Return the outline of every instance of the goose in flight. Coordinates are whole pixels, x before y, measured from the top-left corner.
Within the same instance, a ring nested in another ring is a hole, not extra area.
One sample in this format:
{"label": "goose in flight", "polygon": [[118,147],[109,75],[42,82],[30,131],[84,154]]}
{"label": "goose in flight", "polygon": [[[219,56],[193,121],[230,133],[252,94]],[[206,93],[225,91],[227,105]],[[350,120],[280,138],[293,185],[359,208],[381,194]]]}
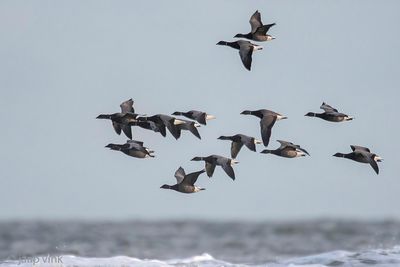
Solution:
{"label": "goose in flight", "polygon": [[268,110],[264,109],[260,109],[260,110],[253,111],[247,110],[244,111],[240,114],[247,115],[253,115],[261,119],[260,122],[261,134],[264,146],[267,147],[270,139],[272,128],[277,120],[287,119],[287,117],[273,111]]}
{"label": "goose in flight", "polygon": [[260,144],[263,142],[252,137],[241,134],[235,134],[237,135],[229,136],[221,136],[217,139],[224,140],[228,140],[232,141],[231,146],[231,155],[232,159],[236,158],[243,145],[244,145],[250,150],[256,152],[256,144]]}
{"label": "goose in flight", "polygon": [[161,188],[174,190],[183,193],[193,193],[201,191],[206,189],[194,185],[198,179],[199,175],[205,172],[205,170],[200,171],[187,174],[186,174],[184,170],[181,166],[175,173],[175,177],[177,181],[178,182],[174,185],[169,185],[165,184],[160,187]]}
{"label": "goose in flight", "polygon": [[379,168],[377,162],[381,162],[383,159],[377,155],[373,153],[371,153],[370,149],[365,147],[353,145],[351,145],[352,152],[347,154],[339,153],[334,154],[333,156],[338,157],[346,158],[349,159],[362,163],[369,163],[376,173],[377,174],[379,174]]}
{"label": "goose in flight", "polygon": [[268,154],[272,154],[283,157],[290,158],[302,157],[308,155],[310,155],[306,150],[302,148],[298,145],[293,144],[293,143],[281,140],[276,140],[281,144],[280,147],[274,150],[270,150],[266,149],[262,151],[261,152],[261,153]]}
{"label": "goose in flight", "polygon": [[239,41],[231,42],[221,41],[216,44],[219,45],[225,45],[235,49],[239,50],[239,54],[243,64],[246,69],[250,71],[251,70],[252,58],[253,51],[262,50],[262,47],[245,40],[237,40]]}
{"label": "goose in flight", "polygon": [[338,110],[329,105],[324,102],[323,102],[319,109],[323,109],[325,111],[322,113],[318,113],[308,112],[305,116],[313,117],[317,117],[327,121],[333,122],[337,122],[348,121],[353,120],[353,117],[351,117],[343,113],[338,112]]}
{"label": "goose in flight", "polygon": [[100,119],[108,119],[112,121],[113,128],[118,135],[120,135],[122,130],[126,136],[130,139],[132,139],[132,133],[130,124],[136,121],[139,115],[134,113],[135,109],[134,111],[133,105],[134,101],[131,99],[129,99],[120,104],[121,112],[117,113],[109,114],[101,114],[95,118]]}
{"label": "goose in flight", "polygon": [[129,140],[124,144],[108,144],[106,147],[111,149],[112,150],[120,151],[129,156],[139,158],[146,158],[153,157],[155,156],[151,154],[155,152],[143,146],[143,142],[134,140]]}
{"label": "goose in flight", "polygon": [[240,38],[245,38],[251,40],[260,42],[269,41],[275,39],[275,37],[271,37],[273,36],[267,34],[267,33],[272,26],[276,25],[275,23],[264,25],[263,24],[261,20],[261,15],[259,11],[257,10],[251,17],[249,22],[251,26],[251,32],[250,32],[246,34],[237,34],[233,37]]}
{"label": "goose in flight", "polygon": [[233,165],[238,163],[239,162],[234,159],[230,159],[222,156],[216,155],[211,155],[207,157],[195,157],[191,160],[194,161],[205,161],[205,167],[208,177],[212,177],[216,166],[221,166],[222,168],[229,177],[233,180],[235,180],[235,175],[234,171],[232,167]]}

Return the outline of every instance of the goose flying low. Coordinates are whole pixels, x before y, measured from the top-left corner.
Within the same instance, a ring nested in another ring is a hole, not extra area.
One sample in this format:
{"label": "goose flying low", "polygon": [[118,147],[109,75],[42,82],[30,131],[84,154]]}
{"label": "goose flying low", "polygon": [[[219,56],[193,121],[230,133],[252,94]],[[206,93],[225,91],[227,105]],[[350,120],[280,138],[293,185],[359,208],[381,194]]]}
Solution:
{"label": "goose flying low", "polygon": [[212,177],[216,166],[221,166],[222,168],[229,177],[233,180],[235,180],[235,175],[234,171],[232,167],[233,165],[238,163],[239,162],[234,159],[230,159],[222,156],[216,155],[211,155],[207,157],[195,157],[191,160],[194,161],[205,161],[205,167],[208,177]]}
{"label": "goose flying low", "polygon": [[276,140],[281,144],[280,147],[274,150],[270,150],[266,149],[260,152],[260,153],[269,154],[273,154],[282,157],[291,158],[302,157],[308,155],[310,155],[306,150],[302,148],[298,145],[293,144],[293,143],[281,140]]}
{"label": "goose flying low", "polygon": [[381,162],[383,159],[374,153],[371,153],[370,149],[366,147],[351,145],[352,152],[347,154],[339,153],[334,154],[333,156],[338,157],[346,158],[357,162],[370,164],[376,173],[377,174],[379,174],[379,168],[377,162]]}
{"label": "goose flying low", "polygon": [[225,45],[235,49],[239,50],[239,54],[243,64],[246,69],[250,71],[251,70],[252,58],[253,51],[262,50],[262,47],[245,40],[239,40],[234,42],[220,41],[216,44],[219,45]]}
{"label": "goose flying low", "polygon": [[263,142],[252,137],[241,134],[235,134],[237,135],[229,136],[221,136],[217,139],[224,140],[228,140],[232,141],[231,146],[231,155],[232,159],[235,159],[240,151],[243,145],[244,145],[250,150],[256,152],[256,144],[260,144]]}
{"label": "goose flying low", "polygon": [[233,37],[238,38],[244,38],[260,42],[269,41],[275,39],[275,37],[271,37],[273,36],[267,34],[267,33],[272,26],[276,25],[275,23],[264,25],[263,24],[261,20],[261,15],[259,11],[257,10],[251,17],[249,22],[251,26],[251,32],[250,32],[246,34],[237,34]]}
{"label": "goose flying low", "polygon": [[322,113],[318,113],[308,112],[305,116],[313,117],[317,117],[327,121],[333,122],[337,122],[348,121],[353,120],[353,117],[351,117],[346,114],[338,112],[338,110],[329,105],[324,102],[323,102],[320,108],[324,110],[324,112]]}
{"label": "goose flying low", "polygon": [[169,189],[177,191],[183,193],[193,193],[201,191],[206,189],[196,186],[195,184],[199,176],[200,175],[206,171],[204,170],[187,174],[186,174],[184,170],[181,166],[175,173],[175,177],[177,181],[177,184],[173,185],[169,185],[165,184],[160,187],[160,188],[165,189]]}
{"label": "goose flying low", "polygon": [[264,146],[266,147],[268,146],[272,130],[272,128],[277,120],[287,119],[287,117],[273,111],[268,110],[264,109],[260,109],[260,110],[253,111],[247,110],[244,111],[240,114],[247,115],[252,115],[257,117],[261,119],[260,122],[261,134]]}

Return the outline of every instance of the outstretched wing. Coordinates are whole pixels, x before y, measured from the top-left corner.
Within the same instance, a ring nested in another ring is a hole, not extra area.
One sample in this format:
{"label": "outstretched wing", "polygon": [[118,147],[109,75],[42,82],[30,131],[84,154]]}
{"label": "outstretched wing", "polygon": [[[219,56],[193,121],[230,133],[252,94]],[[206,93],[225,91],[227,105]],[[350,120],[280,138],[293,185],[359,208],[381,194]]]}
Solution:
{"label": "outstretched wing", "polygon": [[256,150],[255,142],[255,138],[243,135],[241,135],[241,140],[244,145],[250,150],[255,152]]}
{"label": "outstretched wing", "polygon": [[248,44],[242,44],[241,46],[240,44],[240,48],[239,52],[242,62],[246,69],[250,71],[251,69],[252,59],[252,55],[254,47],[252,45]]}
{"label": "outstretched wing", "polygon": [[370,152],[370,149],[369,148],[355,145],[351,145],[350,148],[351,146],[352,151],[357,151],[355,150],[362,151]]}
{"label": "outstretched wing", "polygon": [[251,26],[251,32],[254,33],[255,33],[258,28],[264,25],[262,25],[262,24],[260,12],[257,10],[251,17],[249,22]]}
{"label": "outstretched wing", "polygon": [[377,173],[375,174],[379,174],[379,168],[377,163],[374,158],[375,158],[376,155],[375,154],[371,154],[369,157],[369,162],[371,166],[374,170]]}
{"label": "outstretched wing", "polygon": [[235,174],[233,169],[231,165],[230,166],[230,162],[226,162],[228,163],[224,164],[221,166],[227,175],[233,180],[235,180]]}
{"label": "outstretched wing", "polygon": [[272,26],[276,25],[276,23],[272,23],[272,24],[263,25],[257,28],[256,32],[262,34],[262,35],[266,35],[266,34]]}
{"label": "outstretched wing", "polygon": [[132,139],[132,133],[131,126],[129,125],[120,125],[122,126],[122,130],[126,136],[130,139]]}
{"label": "outstretched wing", "polygon": [[231,146],[231,156],[232,158],[236,158],[243,145],[244,144],[240,142],[236,142],[232,141]]}
{"label": "outstretched wing", "polygon": [[128,99],[130,100],[124,101],[124,102],[120,104],[121,112],[122,113],[134,113],[135,111],[133,107],[133,105],[134,101],[132,99]]}
{"label": "outstretched wing", "polygon": [[112,124],[115,131],[118,135],[120,135],[122,130],[121,127],[121,125],[119,123],[112,121]]}
{"label": "outstretched wing", "polygon": [[208,177],[212,177],[215,170],[216,165],[212,163],[206,162],[205,164],[206,172]]}
{"label": "outstretched wing", "polygon": [[329,105],[324,102],[323,102],[321,106],[319,107],[322,109],[326,112],[338,112],[338,110]]}
{"label": "outstretched wing", "polygon": [[179,184],[184,180],[186,175],[184,169],[181,167],[179,167],[175,173],[174,175],[177,180],[177,184]]}
{"label": "outstretched wing", "polygon": [[186,176],[184,180],[183,179],[182,183],[188,184],[192,186],[194,186],[194,184],[197,180],[200,174],[204,173],[205,171],[206,170],[202,170],[200,171],[191,173],[187,175]]}
{"label": "outstretched wing", "polygon": [[264,116],[264,118],[260,120],[261,134],[264,146],[268,146],[271,134],[271,132],[272,128],[275,123],[277,118],[276,115],[266,115],[268,116]]}

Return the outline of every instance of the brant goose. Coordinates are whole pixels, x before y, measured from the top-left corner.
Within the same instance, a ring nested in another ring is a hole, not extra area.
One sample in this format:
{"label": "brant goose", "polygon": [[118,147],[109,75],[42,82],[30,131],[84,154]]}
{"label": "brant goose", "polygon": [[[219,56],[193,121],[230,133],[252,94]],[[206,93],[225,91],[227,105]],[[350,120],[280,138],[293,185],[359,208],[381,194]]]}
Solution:
{"label": "brant goose", "polygon": [[379,168],[377,162],[381,162],[383,159],[377,155],[373,153],[371,153],[369,148],[363,147],[361,146],[351,145],[352,152],[347,154],[339,153],[334,154],[333,156],[337,157],[341,157],[353,160],[362,163],[369,163],[376,173],[377,174],[379,174]]}
{"label": "brant goose", "polygon": [[129,156],[139,158],[144,158],[153,157],[155,156],[151,154],[155,152],[143,146],[143,142],[139,141],[132,140],[128,140],[125,144],[108,144],[106,147],[111,149],[112,150],[120,151]]}
{"label": "brant goose", "polygon": [[261,153],[268,154],[272,154],[283,157],[290,158],[302,157],[303,156],[309,155],[309,153],[304,149],[299,146],[287,141],[277,140],[280,144],[281,144],[279,148],[274,150],[270,150],[266,149],[260,152]]}
{"label": "brant goose", "polygon": [[273,111],[268,110],[264,109],[259,109],[261,110],[252,111],[246,110],[241,113],[241,114],[246,115],[253,115],[261,119],[260,122],[261,134],[264,146],[266,147],[268,146],[272,128],[276,121],[279,120],[283,119],[287,119],[287,117]]}
{"label": "brant goose", "polygon": [[224,140],[228,140],[232,141],[231,146],[231,156],[234,160],[236,158],[243,145],[244,145],[250,150],[256,152],[256,144],[260,144],[263,142],[252,137],[241,134],[235,134],[237,135],[229,136],[221,136],[217,139]]}
{"label": "brant goose", "polygon": [[324,110],[324,112],[322,113],[318,113],[308,112],[305,116],[313,117],[317,117],[327,121],[334,122],[339,122],[352,120],[354,118],[342,113],[338,112],[338,110],[323,102],[320,108]]}
{"label": "brant goose", "polygon": [[200,174],[204,173],[205,171],[206,170],[197,171],[199,172],[194,172],[186,175],[184,170],[181,166],[175,173],[175,176],[177,180],[177,184],[171,186],[171,185],[164,184],[164,185],[159,188],[174,190],[183,193],[193,193],[205,190],[205,188],[201,188],[194,185],[198,178]]}
{"label": "brant goose", "polygon": [[258,9],[251,17],[249,22],[251,26],[251,32],[246,34],[241,34],[239,33],[233,37],[240,38],[240,37],[244,38],[259,42],[268,41],[275,39],[275,37],[271,37],[273,36],[267,34],[268,30],[273,26],[277,24],[274,23],[265,25],[264,26],[261,20],[261,15],[259,11],[258,13]]}
{"label": "brant goose", "polygon": [[121,111],[120,113],[106,114],[101,114],[95,118],[100,119],[108,119],[112,121],[112,124],[115,131],[118,135],[120,135],[122,130],[126,136],[130,139],[132,139],[132,135],[130,123],[137,121],[137,117],[140,115],[134,113],[133,103],[134,103],[132,99],[130,99],[120,104]]}
{"label": "brant goose", "polygon": [[221,166],[227,175],[233,180],[235,180],[235,174],[233,169],[232,166],[233,165],[238,163],[239,162],[234,159],[230,159],[222,156],[216,155],[211,155],[207,157],[195,157],[191,160],[194,161],[205,161],[205,167],[208,177],[212,177],[216,166]]}
{"label": "brant goose", "polygon": [[224,45],[229,46],[235,49],[239,50],[240,57],[245,68],[250,71],[251,70],[252,56],[253,51],[262,50],[262,47],[251,43],[251,42],[243,40],[238,40],[240,41],[231,42],[221,41],[216,44],[219,45]]}

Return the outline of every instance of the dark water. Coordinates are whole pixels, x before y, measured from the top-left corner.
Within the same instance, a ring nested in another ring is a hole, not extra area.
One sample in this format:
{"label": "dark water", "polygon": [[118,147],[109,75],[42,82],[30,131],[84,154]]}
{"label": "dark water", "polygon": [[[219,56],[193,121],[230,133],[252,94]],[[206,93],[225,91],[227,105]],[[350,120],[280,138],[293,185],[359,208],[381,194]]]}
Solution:
{"label": "dark water", "polygon": [[[0,259],[18,259],[24,257],[39,255],[73,255],[86,258],[91,257],[100,257],[105,258],[121,255],[141,259],[156,259],[160,260],[183,259],[208,252],[213,258],[226,262],[248,264],[261,264],[282,262],[301,257],[324,253],[333,253],[338,250],[358,253],[379,250],[380,254],[384,254],[387,249],[391,254],[395,248],[400,244],[400,223],[395,221],[375,222],[340,221],[321,220],[317,221],[258,223],[183,221],[171,221],[151,222],[141,221],[119,222],[75,222],[71,221],[55,222],[6,222],[0,223]],[[373,258],[366,266],[373,264],[378,265]],[[400,267],[400,253],[397,261]],[[389,262],[396,262],[396,257]],[[330,263],[335,265],[335,259]]]}

